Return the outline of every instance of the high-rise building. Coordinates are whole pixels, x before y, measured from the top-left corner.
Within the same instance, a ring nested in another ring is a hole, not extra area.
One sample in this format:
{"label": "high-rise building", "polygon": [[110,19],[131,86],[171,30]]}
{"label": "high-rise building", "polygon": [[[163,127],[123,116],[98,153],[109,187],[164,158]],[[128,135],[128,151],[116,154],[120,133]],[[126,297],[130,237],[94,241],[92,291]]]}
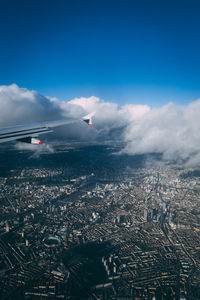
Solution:
{"label": "high-rise building", "polygon": [[148,210],[145,206],[144,211],[144,220],[147,221],[148,217]]}
{"label": "high-rise building", "polygon": [[9,232],[9,225],[10,224],[6,223],[6,232]]}

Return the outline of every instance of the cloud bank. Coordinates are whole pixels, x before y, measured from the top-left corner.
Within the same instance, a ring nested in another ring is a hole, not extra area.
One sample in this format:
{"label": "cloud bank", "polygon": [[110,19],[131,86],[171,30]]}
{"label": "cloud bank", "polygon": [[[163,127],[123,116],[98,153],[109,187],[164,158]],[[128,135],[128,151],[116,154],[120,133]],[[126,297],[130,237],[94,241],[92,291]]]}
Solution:
{"label": "cloud bank", "polygon": [[173,102],[159,108],[152,108],[147,105],[135,105],[131,104],[122,106],[117,105],[116,103],[106,102],[94,96],[87,98],[76,98],[69,101],[60,101],[59,99],[47,97],[41,95],[35,91],[20,88],[15,84],[8,86],[0,86],[0,127],[18,124],[66,118],[80,118],[92,111],[96,112],[94,119],[95,124],[94,128],[88,128],[85,124],[81,122],[75,126],[67,126],[56,129],[56,134],[49,137],[48,143],[55,137],[63,139],[76,138],[84,140],[111,140],[119,141],[124,143],[123,153],[132,154],[162,153],[165,160],[175,160],[190,166],[200,166],[200,120],[199,116],[200,106],[200,100],[195,101],[186,106],[177,106]]}

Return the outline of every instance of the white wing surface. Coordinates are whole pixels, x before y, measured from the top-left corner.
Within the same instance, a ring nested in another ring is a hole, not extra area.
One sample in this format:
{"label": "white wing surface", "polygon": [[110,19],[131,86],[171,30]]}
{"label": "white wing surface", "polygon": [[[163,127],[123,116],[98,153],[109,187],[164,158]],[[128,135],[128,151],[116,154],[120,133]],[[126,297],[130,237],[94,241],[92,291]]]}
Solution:
{"label": "white wing surface", "polygon": [[[70,119],[66,120],[61,120],[42,122],[29,124],[12,126],[3,128],[0,128],[0,143],[6,142],[8,141],[17,140],[23,142],[35,144],[42,144],[42,143],[37,137],[42,134],[48,133],[53,131],[53,127],[61,126],[63,125],[75,123],[81,121],[78,119],[74,119],[68,120]],[[83,117],[81,120],[85,122],[90,126],[92,126],[92,117],[95,113],[92,113]]]}

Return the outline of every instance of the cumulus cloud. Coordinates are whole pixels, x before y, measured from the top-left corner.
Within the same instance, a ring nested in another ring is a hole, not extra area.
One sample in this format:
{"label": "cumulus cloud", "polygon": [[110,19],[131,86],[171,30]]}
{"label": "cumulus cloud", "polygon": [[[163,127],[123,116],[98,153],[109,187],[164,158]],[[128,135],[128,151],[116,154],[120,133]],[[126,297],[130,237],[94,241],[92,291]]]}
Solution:
{"label": "cumulus cloud", "polygon": [[[63,138],[94,139],[100,138],[105,139],[115,138],[122,139],[121,135],[124,128],[127,124],[128,120],[132,118],[131,110],[129,106],[120,107],[114,103],[104,101],[94,96],[86,98],[76,98],[69,101],[60,101],[59,99],[47,97],[41,95],[35,91],[31,91],[23,88],[19,88],[15,83],[9,86],[0,86],[0,127],[26,123],[67,118],[80,118],[89,113],[95,110],[95,128],[93,129],[87,127],[84,123],[76,124],[60,127],[59,129],[55,129],[56,133],[51,137]],[[143,109],[145,110],[148,108],[137,105],[133,114],[134,115],[138,110],[138,115],[142,114]],[[118,136],[116,136],[116,132],[118,132]]]}
{"label": "cumulus cloud", "polygon": [[20,124],[23,122],[26,123],[34,122],[42,120],[49,120],[55,117],[56,118],[62,116],[62,111],[60,107],[54,101],[47,98],[34,91],[29,91],[28,89],[20,88],[15,84],[8,86],[0,86],[0,126],[6,126]]}
{"label": "cumulus cloud", "polygon": [[198,116],[198,112],[200,108],[200,99],[184,107],[180,107],[172,103],[170,103],[160,108],[155,108],[146,113],[144,117],[137,120],[128,125],[124,135],[125,140],[127,143],[124,152],[132,154],[145,153],[162,153],[164,159],[174,160],[194,165],[200,163],[199,157],[200,145],[200,137],[199,133],[200,127],[200,120]]}
{"label": "cumulus cloud", "polygon": [[18,124],[49,120],[53,120],[65,118],[79,118],[93,111],[96,112],[94,119],[95,125],[93,129],[89,128],[82,122],[72,126],[67,126],[56,129],[56,134],[48,138],[48,144],[54,138],[63,138],[66,140],[69,138],[76,138],[84,140],[107,140],[112,139],[120,141],[124,143],[123,153],[132,154],[161,153],[164,160],[174,160],[192,166],[200,165],[200,120],[199,116],[200,106],[200,100],[195,101],[186,106],[180,106],[170,103],[159,108],[152,108],[147,105],[134,105],[132,104],[121,106],[111,102],[106,102],[94,96],[86,98],[85,97],[77,98],[67,101],[60,101],[59,99],[47,97],[41,95],[35,91],[20,88],[15,84],[8,86],[0,86],[0,127]]}

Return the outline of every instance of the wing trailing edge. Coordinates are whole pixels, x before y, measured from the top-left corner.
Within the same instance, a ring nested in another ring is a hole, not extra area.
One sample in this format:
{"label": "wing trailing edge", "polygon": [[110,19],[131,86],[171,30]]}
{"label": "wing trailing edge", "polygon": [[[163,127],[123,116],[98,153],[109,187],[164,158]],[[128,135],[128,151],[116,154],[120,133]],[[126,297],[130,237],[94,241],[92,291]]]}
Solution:
{"label": "wing trailing edge", "polygon": [[[41,144],[42,142],[41,141],[37,142],[33,139],[31,139],[39,136],[39,135],[48,133],[53,131],[52,128],[54,127],[80,122],[80,119],[73,119],[69,120],[60,120],[43,122],[30,124],[12,126],[4,128],[0,128],[0,143],[6,142],[14,140],[17,140],[28,143],[30,142],[36,144]],[[83,117],[81,120],[85,122],[90,126],[92,126],[92,117],[94,114],[94,112],[91,113]]]}

